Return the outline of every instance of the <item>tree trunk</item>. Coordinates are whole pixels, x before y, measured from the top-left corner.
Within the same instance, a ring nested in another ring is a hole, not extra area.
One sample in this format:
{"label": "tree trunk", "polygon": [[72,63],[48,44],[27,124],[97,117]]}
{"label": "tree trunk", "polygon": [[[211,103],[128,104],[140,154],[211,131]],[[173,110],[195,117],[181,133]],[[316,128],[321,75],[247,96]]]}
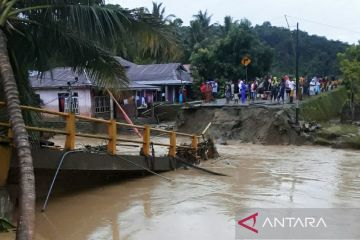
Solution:
{"label": "tree trunk", "polygon": [[353,87],[351,90],[350,108],[351,112],[351,120],[354,121],[355,119],[355,107],[354,94]]}
{"label": "tree trunk", "polygon": [[35,182],[32,157],[30,145],[21,110],[18,89],[10,61],[8,56],[7,45],[7,39],[5,34],[1,28],[0,31],[0,76],[2,83],[9,116],[14,138],[14,142],[16,149],[18,158],[19,172],[20,179],[19,180],[20,189],[19,214],[17,229],[17,239],[24,240],[22,239],[30,240],[34,238],[35,205]]}

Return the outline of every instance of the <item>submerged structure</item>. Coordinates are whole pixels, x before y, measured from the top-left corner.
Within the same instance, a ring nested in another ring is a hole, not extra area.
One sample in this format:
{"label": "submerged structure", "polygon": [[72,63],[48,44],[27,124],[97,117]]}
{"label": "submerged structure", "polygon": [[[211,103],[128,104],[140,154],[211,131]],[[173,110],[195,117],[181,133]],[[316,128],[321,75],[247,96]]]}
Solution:
{"label": "submerged structure", "polygon": [[[46,193],[48,199],[54,185],[57,181],[72,185],[78,181],[88,183],[98,179],[119,178],[132,173],[154,173],[172,170],[177,168],[185,161],[190,164],[198,162],[204,151],[204,138],[200,135],[183,133],[161,129],[118,122],[114,119],[108,120],[93,118],[76,114],[72,112],[59,112],[28,106],[20,106],[25,111],[33,111],[43,115],[54,115],[65,120],[66,125],[65,129],[59,129],[31,126],[26,126],[27,130],[39,138],[32,146],[32,152],[38,197],[44,197]],[[9,122],[0,122],[0,127],[5,134],[0,135],[0,152],[1,156],[0,163],[0,186],[11,185],[17,185],[18,179],[18,163],[16,153],[12,146],[12,134]],[[95,134],[78,131],[77,125],[84,121],[104,125],[107,129],[107,134]],[[65,142],[63,146],[55,146],[53,142],[39,139],[45,134],[65,135]],[[105,145],[94,146],[77,144],[78,137],[102,140],[107,141]],[[121,146],[130,143],[139,148],[138,155],[133,155],[121,153]],[[134,139],[119,133],[129,128],[138,131],[139,138]],[[169,151],[163,156],[155,155],[154,146],[166,147]],[[156,141],[154,134],[168,135],[168,143]],[[0,107],[6,106],[4,102],[0,102]],[[180,136],[183,143],[179,144],[178,140]],[[184,152],[190,158],[184,159]]]}

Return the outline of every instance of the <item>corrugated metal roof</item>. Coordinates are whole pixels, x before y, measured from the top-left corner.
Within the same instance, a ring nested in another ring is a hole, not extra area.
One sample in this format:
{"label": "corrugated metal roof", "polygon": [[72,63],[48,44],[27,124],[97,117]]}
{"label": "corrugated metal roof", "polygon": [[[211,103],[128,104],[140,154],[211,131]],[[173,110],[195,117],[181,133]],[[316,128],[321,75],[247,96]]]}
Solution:
{"label": "corrugated metal roof", "polygon": [[161,89],[161,87],[151,85],[147,84],[148,85],[137,83],[139,82],[130,82],[127,89],[130,90],[149,89],[147,90],[156,90],[160,91]]}
{"label": "corrugated metal roof", "polygon": [[[189,74],[181,63],[158,64],[138,65],[119,57],[115,57],[126,70],[127,75],[130,81],[129,84],[129,89],[157,89],[158,87],[152,85],[173,85],[188,84],[192,82]],[[75,87],[93,86],[91,80],[86,75],[86,73],[80,74],[73,72],[71,68],[66,67],[64,68],[55,68],[50,71],[45,72],[40,75],[36,72],[32,72],[29,77],[33,88],[53,88],[66,87],[68,82],[73,82],[77,76],[78,82],[72,85]]]}
{"label": "corrugated metal roof", "polygon": [[122,58],[117,56],[118,57],[114,57],[122,66],[126,67],[130,67],[136,65],[136,64]]}
{"label": "corrugated metal roof", "polygon": [[185,76],[181,76],[180,72],[184,72],[182,69],[181,64],[177,63],[171,63],[169,64],[161,64],[139,65],[134,65],[127,69],[127,74],[128,78],[132,81],[140,81],[144,82],[146,81],[150,82],[157,81],[161,81],[165,82],[170,81],[181,80],[181,77],[186,78],[182,80],[187,80],[185,74],[185,73],[182,74]]}
{"label": "corrugated metal roof", "polygon": [[187,72],[191,73],[191,64],[183,64],[183,65]]}
{"label": "corrugated metal roof", "polygon": [[33,88],[54,88],[67,87],[67,83],[75,81],[76,76],[78,78],[78,82],[75,83],[71,86],[76,87],[92,86],[93,85],[89,79],[87,77],[85,73],[84,74],[80,74],[73,72],[71,68],[67,67],[68,68],[55,68],[50,71],[46,71],[41,74],[37,72],[31,72],[30,75],[29,79]]}
{"label": "corrugated metal roof", "polygon": [[137,83],[142,84],[148,85],[150,83],[153,85],[180,85],[184,84],[186,85],[192,83],[189,81],[173,80],[161,80],[157,81],[150,81],[152,82],[146,81],[137,81]]}

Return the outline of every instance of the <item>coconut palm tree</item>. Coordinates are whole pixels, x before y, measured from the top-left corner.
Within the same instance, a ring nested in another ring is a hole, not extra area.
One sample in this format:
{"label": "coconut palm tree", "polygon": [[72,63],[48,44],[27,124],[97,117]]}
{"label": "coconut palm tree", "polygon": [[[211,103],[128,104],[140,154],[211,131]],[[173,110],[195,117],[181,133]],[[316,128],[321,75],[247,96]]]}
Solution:
{"label": "coconut palm tree", "polygon": [[153,6],[152,5],[152,10],[151,12],[154,17],[157,17],[162,21],[166,23],[170,23],[172,20],[172,19],[176,17],[174,14],[172,14],[165,16],[165,7],[162,7],[163,3],[160,3],[152,2]]}
{"label": "coconut palm tree", "polygon": [[200,10],[197,14],[193,15],[194,19],[190,23],[192,40],[193,44],[200,43],[205,39],[206,39],[209,33],[210,28],[210,24],[212,16],[213,15],[208,15],[207,9],[204,13]]}
{"label": "coconut palm tree", "polygon": [[17,239],[33,239],[34,235],[35,201],[35,182],[31,152],[28,136],[20,107],[20,103],[29,97],[29,89],[28,74],[29,70],[35,70],[44,71],[56,66],[70,66],[75,71],[81,72],[85,69],[100,86],[109,87],[127,84],[124,68],[113,57],[113,46],[123,38],[133,37],[135,42],[139,42],[148,51],[154,54],[161,50],[170,55],[174,48],[174,40],[167,26],[152,15],[138,9],[129,10],[118,7],[107,7],[98,1],[78,1],[58,0],[53,2],[46,0],[3,0],[0,4],[0,78],[10,122],[14,138],[14,143],[19,160],[20,192],[19,210],[20,214],[17,227]]}
{"label": "coconut palm tree", "polygon": [[230,16],[225,16],[224,19],[224,24],[223,29],[224,35],[228,34],[230,31],[234,26],[234,25],[238,23],[238,21],[236,21],[234,22],[233,18]]}
{"label": "coconut palm tree", "polygon": [[196,14],[192,16],[196,19],[195,20],[199,21],[200,24],[202,28],[208,28],[210,25],[211,20],[212,16],[213,15],[208,15],[208,13],[206,9],[205,12],[202,12],[201,10]]}

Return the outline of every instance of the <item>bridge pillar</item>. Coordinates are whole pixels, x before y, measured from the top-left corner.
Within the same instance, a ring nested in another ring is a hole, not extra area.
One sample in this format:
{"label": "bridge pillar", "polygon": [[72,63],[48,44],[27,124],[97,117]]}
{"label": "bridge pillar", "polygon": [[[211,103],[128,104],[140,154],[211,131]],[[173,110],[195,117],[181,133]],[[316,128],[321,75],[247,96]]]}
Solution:
{"label": "bridge pillar", "polygon": [[144,129],[143,138],[143,153],[145,156],[149,156],[150,154],[150,128],[147,124]]}
{"label": "bridge pillar", "polygon": [[109,140],[107,148],[108,152],[108,153],[113,155],[116,154],[116,149],[117,135],[117,131],[116,120],[112,119],[109,124],[108,127]]}
{"label": "bridge pillar", "polygon": [[66,118],[66,130],[68,135],[66,136],[65,149],[68,150],[74,150],[75,148],[75,137],[76,133],[75,128],[75,114],[73,113],[68,113],[68,115]]}
{"label": "bridge pillar", "polygon": [[173,130],[170,134],[170,141],[169,156],[171,157],[175,157],[176,155],[176,134]]}

